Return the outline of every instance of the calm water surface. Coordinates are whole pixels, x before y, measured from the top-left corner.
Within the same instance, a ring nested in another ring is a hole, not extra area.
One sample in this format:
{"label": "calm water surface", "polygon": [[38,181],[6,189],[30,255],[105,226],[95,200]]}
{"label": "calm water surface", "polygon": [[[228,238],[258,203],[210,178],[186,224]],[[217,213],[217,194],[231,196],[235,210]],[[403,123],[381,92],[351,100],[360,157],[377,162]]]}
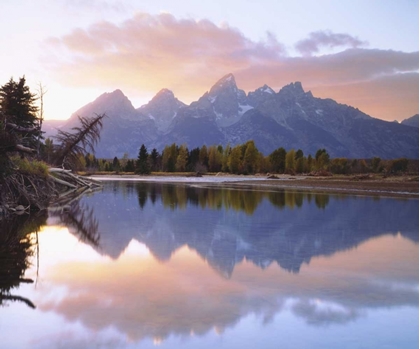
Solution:
{"label": "calm water surface", "polygon": [[[176,348],[418,348],[419,322],[419,204],[418,199],[400,199],[310,194],[296,192],[209,188],[205,183],[179,184],[107,181],[103,190],[82,198],[63,211],[51,211],[48,216],[27,217],[0,227],[3,232],[0,243],[0,348],[11,348]],[[20,239],[11,239],[18,232]]]}

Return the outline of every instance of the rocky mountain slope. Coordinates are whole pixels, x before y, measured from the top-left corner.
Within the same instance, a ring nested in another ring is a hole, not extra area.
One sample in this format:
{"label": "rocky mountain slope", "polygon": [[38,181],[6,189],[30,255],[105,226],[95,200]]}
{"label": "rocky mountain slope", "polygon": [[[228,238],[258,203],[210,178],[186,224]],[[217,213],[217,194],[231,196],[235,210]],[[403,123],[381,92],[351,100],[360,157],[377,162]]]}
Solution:
{"label": "rocky mountain slope", "polygon": [[410,126],[419,128],[419,114],[418,114],[413,115],[413,116],[403,120],[401,123],[402,124]]}
{"label": "rocky mountain slope", "polygon": [[222,78],[196,101],[187,106],[178,100],[170,90],[163,89],[147,104],[135,109],[126,96],[119,90],[102,95],[73,114],[64,127],[69,128],[74,126],[77,121],[77,115],[86,116],[105,113],[109,116],[105,121],[100,143],[97,147],[96,156],[110,158],[128,153],[130,157],[136,157],[141,144],[145,144],[148,149],[156,148],[160,151],[167,145],[174,143],[185,144],[190,148],[206,145],[234,145],[244,143],[250,139],[254,140],[259,150],[267,155],[281,146],[287,149],[302,149],[305,154],[314,154],[319,148],[326,148],[332,157],[369,158],[376,156],[383,158],[397,158],[401,157],[418,158],[419,148],[419,131],[407,122],[400,124],[373,118],[356,108],[338,103],[331,99],[315,98],[310,91],[305,92],[300,82],[295,82],[285,86],[277,92],[265,85],[247,94],[238,88],[233,74],[228,74]]}

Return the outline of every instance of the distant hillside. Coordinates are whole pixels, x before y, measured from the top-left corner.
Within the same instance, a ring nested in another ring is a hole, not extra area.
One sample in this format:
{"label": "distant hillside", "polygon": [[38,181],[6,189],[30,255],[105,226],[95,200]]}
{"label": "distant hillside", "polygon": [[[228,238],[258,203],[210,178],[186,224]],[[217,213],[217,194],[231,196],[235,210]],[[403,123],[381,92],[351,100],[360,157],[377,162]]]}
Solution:
{"label": "distant hillside", "polygon": [[416,114],[411,117],[403,120],[403,121],[400,123],[405,125],[414,127],[419,128],[419,114]]}
{"label": "distant hillside", "polygon": [[323,99],[314,97],[311,92],[305,92],[300,82],[295,82],[285,86],[277,92],[265,85],[247,94],[238,88],[233,74],[228,74],[218,81],[196,101],[187,106],[178,100],[170,90],[163,89],[147,104],[136,110],[120,89],[110,93],[105,93],[73,114],[64,127],[69,129],[77,123],[77,115],[86,116],[105,113],[109,116],[105,121],[100,143],[97,147],[96,156],[105,158],[122,157],[125,152],[131,157],[136,157],[141,144],[145,144],[148,149],[156,148],[160,151],[167,145],[174,143],[185,144],[190,148],[206,145],[235,145],[244,143],[250,139],[254,140],[259,150],[267,155],[279,147],[301,149],[306,154],[314,154],[319,148],[325,148],[332,157],[369,158],[376,156],[386,159],[403,157],[418,158],[419,146],[418,115],[417,116],[417,129],[406,124],[414,122],[406,120],[401,124],[375,119],[353,107],[338,103],[331,99]]}

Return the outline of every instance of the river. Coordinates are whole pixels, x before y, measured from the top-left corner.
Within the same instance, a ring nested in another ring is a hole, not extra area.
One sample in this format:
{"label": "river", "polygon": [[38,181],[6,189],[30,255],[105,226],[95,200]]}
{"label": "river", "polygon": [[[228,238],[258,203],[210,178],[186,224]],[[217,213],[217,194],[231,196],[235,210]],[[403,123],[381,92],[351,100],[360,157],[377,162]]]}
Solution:
{"label": "river", "polygon": [[[105,181],[103,190],[86,195],[63,210],[50,210],[48,216],[24,217],[2,228],[5,234],[2,242],[0,280],[0,314],[1,348],[174,348],[419,348],[419,199],[383,198],[364,196],[320,194],[281,190],[257,190],[210,186],[206,182],[183,183],[120,181]],[[19,239],[9,240],[18,233]]]}

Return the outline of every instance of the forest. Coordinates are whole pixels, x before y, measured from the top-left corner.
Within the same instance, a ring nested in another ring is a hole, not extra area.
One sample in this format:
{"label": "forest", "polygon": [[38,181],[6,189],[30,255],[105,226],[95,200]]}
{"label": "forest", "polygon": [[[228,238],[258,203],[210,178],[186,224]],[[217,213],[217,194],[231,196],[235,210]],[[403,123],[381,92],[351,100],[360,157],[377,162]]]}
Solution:
{"label": "forest", "polygon": [[389,160],[384,160],[377,157],[369,159],[330,158],[326,149],[320,149],[312,156],[311,154],[305,155],[302,150],[287,149],[280,147],[267,156],[258,151],[254,141],[250,140],[246,143],[234,146],[228,146],[217,145],[197,147],[190,150],[184,145],[171,144],[165,147],[161,153],[155,148],[149,153],[145,145],[141,144],[137,159],[130,159],[126,153],[122,158],[104,159],[98,159],[93,155],[89,153],[80,158],[78,170],[90,173],[112,172],[117,173],[134,173],[144,175],[159,172],[165,172],[172,173],[176,172],[197,173],[202,174],[224,172],[222,173],[249,175],[258,173],[285,174],[293,175],[302,174],[323,176],[336,174],[343,175],[375,173],[386,175],[396,175],[406,173],[418,173],[418,161],[404,158]]}

